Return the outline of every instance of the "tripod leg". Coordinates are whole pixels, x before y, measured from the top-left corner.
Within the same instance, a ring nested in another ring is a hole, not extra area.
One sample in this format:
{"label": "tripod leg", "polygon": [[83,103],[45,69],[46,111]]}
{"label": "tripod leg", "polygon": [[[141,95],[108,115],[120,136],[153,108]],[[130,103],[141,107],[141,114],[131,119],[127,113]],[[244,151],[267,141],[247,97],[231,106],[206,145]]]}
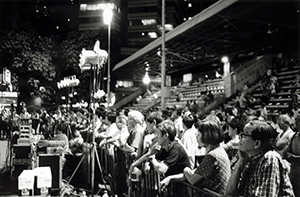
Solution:
{"label": "tripod leg", "polygon": [[[96,148],[94,145],[95,153],[96,157],[100,172],[101,176],[104,176],[103,175],[103,171],[101,166],[99,156]],[[102,177],[102,178],[103,178],[104,177]],[[104,181],[104,180],[103,179],[103,181]]]}
{"label": "tripod leg", "polygon": [[85,157],[85,155],[83,155],[81,159],[76,168],[72,174],[68,182],[69,183],[70,183],[77,171],[83,161]]}
{"label": "tripod leg", "polygon": [[[105,184],[105,188],[108,189],[106,186],[107,185],[107,181],[105,179],[102,167],[101,166],[99,156],[95,145],[94,148],[95,149],[94,152],[96,156],[97,162],[99,167],[101,178],[102,179],[104,184]],[[110,189],[109,189],[111,193],[111,196],[115,196],[113,182],[111,176],[107,175],[107,176],[109,183]],[[98,194],[100,191],[100,190],[96,193]]]}

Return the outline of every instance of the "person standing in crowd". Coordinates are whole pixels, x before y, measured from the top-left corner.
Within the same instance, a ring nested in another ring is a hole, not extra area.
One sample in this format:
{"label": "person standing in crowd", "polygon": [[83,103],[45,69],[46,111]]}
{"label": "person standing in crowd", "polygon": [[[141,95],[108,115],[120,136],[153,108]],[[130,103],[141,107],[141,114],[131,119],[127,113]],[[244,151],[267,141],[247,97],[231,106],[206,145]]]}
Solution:
{"label": "person standing in crowd", "polygon": [[123,146],[122,147],[123,151],[130,153],[133,158],[138,158],[142,155],[143,151],[142,152],[143,146],[144,130],[144,117],[142,113],[138,111],[130,111],[128,114],[128,130],[130,134],[125,145]]}
{"label": "person standing in crowd", "polygon": [[276,140],[275,150],[276,150],[282,157],[289,147],[291,142],[291,140],[295,132],[290,128],[291,121],[290,117],[286,114],[285,114],[278,116],[277,123],[278,127],[280,130]]}
{"label": "person standing in crowd", "polygon": [[157,128],[157,127],[163,120],[163,118],[161,112],[153,112],[149,114],[146,119],[146,133],[144,137],[143,146],[143,154],[148,153],[149,149],[151,149],[153,144],[156,144],[157,142],[157,140],[155,132]]}
{"label": "person standing in crowd", "polygon": [[[106,116],[106,111],[99,108],[98,108],[95,113],[95,116],[91,118],[95,120],[93,120],[88,122],[86,127],[80,130],[80,131],[83,135],[83,139],[84,138],[86,142],[91,142],[93,138],[93,134],[94,132],[96,139],[98,136],[99,132],[98,132],[100,129],[104,124]],[[89,115],[87,111],[86,114],[83,116],[87,118],[86,116]],[[83,121],[86,121],[88,119],[83,119]]]}
{"label": "person standing in crowd", "polygon": [[63,143],[64,153],[69,152],[69,140],[66,134],[67,132],[67,123],[60,121],[62,122],[58,122],[55,128],[55,133],[53,138],[51,138],[51,141],[61,141]]}
{"label": "person standing in crowd", "polygon": [[206,148],[207,152],[202,161],[196,169],[192,169],[189,167],[184,168],[183,173],[171,176],[166,177],[161,183],[162,188],[167,186],[171,180],[187,180],[190,184],[195,185],[200,188],[206,188],[211,190],[220,194],[225,194],[225,190],[231,173],[230,166],[230,162],[226,152],[219,144],[224,140],[224,133],[222,129],[218,123],[213,121],[208,121],[200,122],[200,121],[195,124],[195,128],[197,129],[197,139],[199,146]]}
{"label": "person standing in crowd", "polygon": [[111,138],[115,136],[119,133],[119,128],[118,130],[116,122],[117,116],[115,112],[108,112],[106,115],[105,121],[107,125],[107,128],[105,132],[97,134],[97,137],[103,140],[100,142],[100,146],[107,143],[106,141]]}
{"label": "person standing in crowd", "polygon": [[183,130],[182,114],[182,110],[178,109],[176,109],[171,116],[171,118],[174,122],[177,132],[177,137]]}
{"label": "person standing in crowd", "polygon": [[263,93],[262,98],[261,96],[261,101],[265,104],[267,104],[273,93],[274,94],[276,91],[276,89],[278,85],[277,77],[276,77],[272,75],[272,71],[271,69],[267,69],[266,73],[263,77],[260,84],[261,89]]}
{"label": "person standing in crowd", "polygon": [[238,145],[240,140],[239,138],[239,134],[241,131],[241,124],[236,120],[238,119],[234,118],[229,122],[228,121],[227,127],[228,135],[230,138],[226,143],[222,143],[221,146],[226,150],[234,149],[238,149]]}
{"label": "person standing in crowd", "polygon": [[285,154],[284,157],[287,161],[291,163],[291,170],[289,175],[291,182],[293,186],[295,197],[300,197],[300,133],[298,130],[293,136],[288,150]]}
{"label": "person standing in crowd", "polygon": [[117,132],[111,133],[113,134],[109,137],[101,141],[101,143],[102,145],[111,143],[117,146],[118,147],[125,145],[128,137],[129,137],[129,134],[127,126],[127,117],[124,115],[118,115],[116,119],[116,123],[115,123],[117,127]]}
{"label": "person standing in crowd", "polygon": [[290,140],[289,146],[287,148],[283,155],[283,159],[284,158],[291,164],[290,175],[289,173],[290,180],[293,186],[295,196],[298,197],[300,197],[300,150],[300,116],[297,116],[295,119],[295,126],[294,130],[295,132]]}
{"label": "person standing in crowd", "polygon": [[197,131],[195,130],[193,126],[196,121],[195,117],[191,114],[186,113],[183,117],[183,127],[184,129],[180,139],[183,145],[186,149],[190,162],[190,167],[193,169],[195,165],[195,158],[198,148],[198,144],[196,139],[196,135]]}
{"label": "person standing in crowd", "polygon": [[22,119],[31,119],[31,115],[27,110],[26,104],[24,103],[21,108],[20,117]]}
{"label": "person standing in crowd", "polygon": [[239,159],[235,168],[230,178],[226,191],[227,196],[285,196],[285,197],[294,196],[293,189],[288,175],[289,171],[288,167],[279,154],[274,149],[274,141],[278,134],[273,127],[266,122],[255,120],[256,121],[251,121],[246,124],[242,133],[241,134],[241,139],[239,145]]}
{"label": "person standing in crowd", "polygon": [[80,132],[80,131],[75,128],[73,132],[72,130],[72,137],[69,141],[69,144],[70,154],[75,155],[78,153],[81,153],[82,147],[84,140]]}
{"label": "person standing in crowd", "polygon": [[37,133],[41,133],[45,138],[45,139],[49,139],[53,137],[54,133],[55,123],[54,119],[50,116],[45,108],[43,108],[42,107],[40,116],[40,121],[37,129]]}
{"label": "person standing in crowd", "polygon": [[[157,138],[155,132],[157,128],[157,127],[163,120],[162,116],[160,112],[153,112],[151,113],[150,113],[146,120],[146,125],[147,125],[146,129],[147,133],[144,138],[143,153],[144,153],[139,159],[135,161],[130,165],[129,172],[129,178],[131,178],[132,174],[134,168],[138,166],[142,163],[146,161],[150,156],[156,153],[160,150],[160,146],[158,145]],[[145,166],[149,166],[150,165],[146,162]],[[157,148],[152,148],[155,147]]]}
{"label": "person standing in crowd", "polygon": [[124,115],[118,115],[116,119],[116,123],[115,123],[118,130],[115,132],[111,133],[111,137],[106,138],[104,139],[100,142],[100,146],[107,144],[107,145],[111,144],[110,146],[115,150],[110,150],[110,151],[112,155],[112,151],[113,151],[115,161],[114,168],[116,179],[115,177],[116,185],[116,194],[119,196],[123,196],[125,195],[123,194],[127,192],[126,179],[126,158],[122,149],[120,148],[126,143],[128,136],[129,138],[129,133],[127,127],[127,117]]}
{"label": "person standing in crowd", "polygon": [[221,145],[226,151],[230,160],[231,166],[233,168],[238,158],[237,156],[238,147],[240,139],[239,138],[239,133],[241,132],[242,128],[242,126],[239,121],[238,122],[236,118],[234,118],[228,123],[227,127],[228,135],[230,139],[225,143],[221,143]]}
{"label": "person standing in crowd", "polygon": [[32,128],[35,132],[35,134],[39,134],[37,132],[37,128],[39,121],[39,113],[35,111],[33,112],[32,113]]}
{"label": "person standing in crowd", "polygon": [[185,167],[190,167],[189,159],[185,149],[175,140],[176,134],[175,124],[171,121],[167,120],[161,123],[156,130],[157,134],[157,140],[159,145],[161,145],[161,150],[157,153],[155,155],[151,155],[149,158],[154,168],[159,174],[163,174],[167,177],[171,175],[182,173]]}
{"label": "person standing in crowd", "polygon": [[210,114],[206,116],[205,120],[214,121],[221,125],[221,122],[219,118],[216,114],[216,111],[215,110],[211,110]]}
{"label": "person standing in crowd", "polygon": [[20,118],[19,114],[18,114],[16,109],[13,105],[12,103],[10,110],[10,115],[8,117],[8,127],[6,135],[6,136],[9,140],[11,138],[14,131],[18,131],[19,129]]}

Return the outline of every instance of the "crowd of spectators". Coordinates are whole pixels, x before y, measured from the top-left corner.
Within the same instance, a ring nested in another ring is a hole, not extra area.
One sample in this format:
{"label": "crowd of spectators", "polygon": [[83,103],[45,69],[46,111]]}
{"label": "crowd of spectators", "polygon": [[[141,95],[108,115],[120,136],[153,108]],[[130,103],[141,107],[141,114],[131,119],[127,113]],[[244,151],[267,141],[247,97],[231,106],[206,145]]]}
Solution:
{"label": "crowd of spectators", "polygon": [[[182,109],[170,109],[162,111],[155,107],[147,111],[106,109],[103,105],[95,109],[95,113],[87,109],[67,110],[58,107],[53,113],[43,109],[39,112],[28,113],[24,104],[19,116],[13,106],[10,111],[2,110],[1,119],[1,138],[11,138],[22,120],[29,119],[32,126],[32,134],[41,136],[42,140],[56,140],[64,141],[64,161],[63,179],[69,179],[84,152],[83,148],[85,143],[95,144],[98,150],[105,150],[114,162],[111,169],[115,185],[113,189],[118,196],[124,196],[131,195],[136,188],[132,186],[132,181],[138,181],[141,174],[147,174],[152,169],[160,175],[159,187],[153,189],[159,193],[164,192],[168,193],[168,188],[172,181],[183,181],[200,188],[206,188],[221,195],[232,196],[299,196],[300,158],[299,142],[300,116],[295,113],[283,113],[269,121],[265,106],[267,100],[258,101],[253,98],[246,83],[242,90],[237,96],[234,104],[229,108],[223,106],[205,115],[200,115],[190,106],[186,106]],[[263,107],[256,109],[253,106],[259,102]],[[100,176],[96,174],[95,181],[99,181]],[[277,90],[270,87],[271,94]],[[273,80],[267,75],[269,82]]]}
{"label": "crowd of spectators", "polygon": [[[64,155],[65,159],[63,178],[68,179],[73,172],[75,163],[74,157],[80,156],[83,152],[83,143],[91,143],[94,134],[96,146],[100,149],[105,149],[114,160],[115,189],[117,196],[125,196],[133,190],[130,181],[126,184],[126,180],[136,180],[141,173],[147,173],[151,168],[161,175],[160,186],[157,190],[165,191],[173,180],[180,181],[185,181],[200,188],[204,187],[220,194],[252,196],[258,194],[265,194],[265,196],[294,196],[293,191],[298,197],[299,179],[299,148],[295,144],[296,150],[291,150],[291,142],[300,135],[296,133],[299,122],[292,124],[292,118],[287,114],[280,115],[275,122],[269,122],[253,114],[248,114],[246,109],[241,119],[231,110],[218,111],[213,110],[207,115],[201,117],[187,109],[183,110],[175,110],[171,113],[164,113],[160,110],[144,112],[124,110],[120,111],[98,107],[96,111],[94,120],[88,110],[81,109],[76,111],[69,111],[59,108],[54,112],[49,113],[43,108],[39,114],[29,114],[25,108],[19,116],[29,118],[33,123],[33,117],[37,120],[37,124],[33,126],[32,133],[42,135],[44,140],[59,140],[64,141]],[[289,174],[291,170],[295,174]],[[299,117],[295,118],[299,121]]]}

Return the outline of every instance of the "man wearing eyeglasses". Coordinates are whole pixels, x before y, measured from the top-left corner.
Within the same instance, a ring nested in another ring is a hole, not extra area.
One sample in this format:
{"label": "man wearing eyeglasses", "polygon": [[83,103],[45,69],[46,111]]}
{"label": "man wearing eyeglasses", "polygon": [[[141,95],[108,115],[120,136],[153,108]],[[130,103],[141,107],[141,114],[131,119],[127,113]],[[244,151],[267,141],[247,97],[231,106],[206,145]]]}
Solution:
{"label": "man wearing eyeglasses", "polygon": [[274,141],[278,134],[272,126],[263,121],[251,121],[246,124],[243,131],[240,135],[239,150],[239,159],[228,183],[226,192],[228,196],[243,196],[276,197],[282,196],[289,197],[294,196],[293,189],[288,175],[289,169],[287,165],[273,147]]}

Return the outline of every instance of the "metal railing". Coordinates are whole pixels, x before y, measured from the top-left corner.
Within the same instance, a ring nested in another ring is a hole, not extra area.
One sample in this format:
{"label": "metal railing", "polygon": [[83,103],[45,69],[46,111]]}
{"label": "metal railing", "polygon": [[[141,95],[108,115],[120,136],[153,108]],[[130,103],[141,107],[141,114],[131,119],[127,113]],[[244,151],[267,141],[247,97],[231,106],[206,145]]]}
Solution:
{"label": "metal railing", "polygon": [[[127,196],[134,197],[162,197],[166,196],[175,197],[189,197],[198,196],[217,197],[221,197],[222,195],[215,192],[206,188],[199,188],[190,184],[186,181],[172,181],[168,187],[167,191],[160,191],[160,181],[162,177],[161,175],[157,173],[153,167],[151,167],[150,171],[146,173],[142,170],[143,166],[140,166],[142,174],[138,177],[134,177],[130,182],[130,192]],[[103,173],[109,173],[105,175],[112,177],[114,183],[116,183],[118,178],[115,172],[115,162],[121,158],[116,158],[117,154],[116,153],[116,149],[114,149],[114,153],[112,153],[109,146],[107,146],[104,148],[98,149],[98,153],[101,161],[100,162],[103,169]],[[127,182],[128,180],[128,171],[129,167],[133,160],[129,154],[122,158],[126,158],[126,162],[125,160],[127,171]],[[109,191],[110,194],[115,194],[115,191]],[[111,189],[111,190],[115,190],[115,184]]]}

